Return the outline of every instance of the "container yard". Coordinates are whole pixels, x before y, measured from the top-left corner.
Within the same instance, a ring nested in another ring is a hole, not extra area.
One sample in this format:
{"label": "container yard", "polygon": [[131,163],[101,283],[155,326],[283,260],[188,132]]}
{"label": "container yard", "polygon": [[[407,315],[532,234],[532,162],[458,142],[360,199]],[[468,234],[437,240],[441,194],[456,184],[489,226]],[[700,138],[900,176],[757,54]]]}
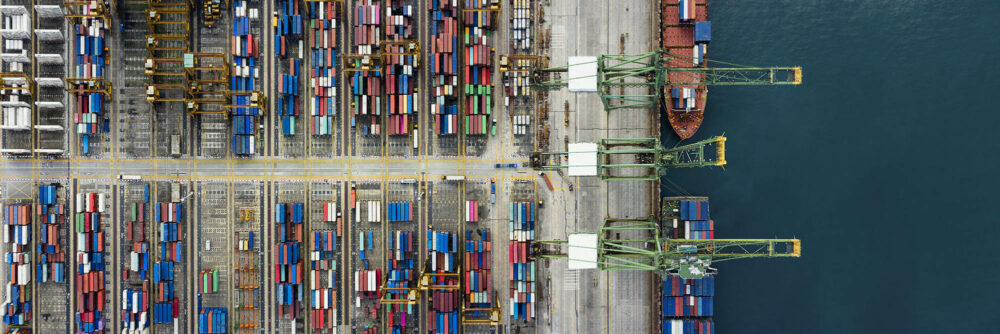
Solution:
{"label": "container yard", "polygon": [[[580,6],[578,2],[541,0],[154,1],[80,2],[9,0],[0,7],[3,40],[0,103],[0,198],[3,209],[3,314],[0,331],[6,333],[584,333],[714,333],[714,301],[715,269],[708,270],[714,252],[704,242],[728,242],[716,237],[706,198],[686,198],[661,207],[657,173],[617,172],[623,167],[647,166],[662,174],[664,167],[724,166],[724,137],[710,148],[723,161],[705,162],[702,143],[660,144],[660,125],[682,111],[688,121],[705,107],[706,82],[685,82],[673,71],[656,90],[624,78],[621,86],[594,82],[578,68],[601,62],[594,71],[607,71],[609,55],[655,53],[665,63],[652,71],[711,69],[711,29],[704,0],[627,1]],[[597,265],[603,258],[579,260],[579,235],[589,234],[606,245],[645,237],[634,229],[608,233],[608,221],[647,222],[659,223],[658,238],[685,245],[673,251],[628,243],[628,247],[706,264],[703,278],[651,266],[631,270]],[[648,106],[627,105],[657,90]],[[689,122],[685,135],[698,129]]]}

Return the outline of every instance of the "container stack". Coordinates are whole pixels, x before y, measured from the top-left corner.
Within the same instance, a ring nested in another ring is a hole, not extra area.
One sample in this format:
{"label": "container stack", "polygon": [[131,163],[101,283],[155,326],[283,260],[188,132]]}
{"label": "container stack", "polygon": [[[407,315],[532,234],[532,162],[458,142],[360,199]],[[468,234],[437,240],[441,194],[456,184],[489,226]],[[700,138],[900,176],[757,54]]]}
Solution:
{"label": "container stack", "polygon": [[467,308],[488,308],[495,302],[490,293],[492,291],[491,266],[492,251],[491,250],[491,233],[489,229],[477,232],[479,237],[478,240],[473,238],[472,231],[466,230],[464,265],[466,269],[464,280],[465,294],[468,298],[465,302]]}
{"label": "container stack", "polygon": [[[388,135],[406,135],[410,133],[411,123],[416,120],[418,109],[417,97],[415,93],[416,83],[416,55],[393,55],[386,58],[387,73],[386,74],[388,101],[387,101],[389,129]],[[415,6],[402,0],[387,0],[386,16],[387,20],[387,38],[395,41],[416,39],[414,25],[415,19],[414,14]],[[415,51],[406,45],[394,45],[387,45],[388,52],[397,54]]]}
{"label": "container stack", "polygon": [[[460,301],[459,297],[460,291],[447,289],[432,290],[430,299],[431,305],[428,310],[428,330],[433,333],[457,333],[459,320],[458,310]],[[446,231],[432,231],[428,231],[429,268],[432,273],[458,273],[459,269],[455,262],[455,257],[458,252],[458,246],[459,242],[457,233]],[[459,285],[459,280],[451,276],[445,277],[437,276],[433,278],[432,285]]]}
{"label": "container stack", "polygon": [[[484,135],[488,133],[492,105],[492,94],[493,86],[492,79],[493,65],[492,60],[494,47],[492,38],[494,19],[494,12],[488,11],[463,11],[464,35],[464,84],[465,102],[464,106],[465,114],[465,135]],[[479,0],[466,0],[466,8],[483,9],[488,8],[488,2]]]}
{"label": "container stack", "polygon": [[458,111],[456,89],[458,85],[458,61],[457,57],[458,41],[457,0],[430,0],[431,27],[431,46],[429,63],[431,67],[431,83],[432,89],[431,112],[434,116],[434,131],[441,135],[453,135],[458,133],[457,126],[457,117]]}
{"label": "container stack", "polygon": [[[105,44],[106,24],[102,18],[96,17],[87,17],[82,19],[74,26],[76,45],[76,62],[73,77],[82,78],[104,78],[104,68],[106,64]],[[100,133],[100,120],[103,116],[105,97],[102,93],[90,91],[91,92],[76,92],[76,100],[77,110],[73,117],[74,122],[77,126],[77,133],[81,135],[80,149],[83,154],[89,154],[89,148],[91,139]],[[105,84],[100,81],[80,82],[74,85],[76,89],[83,90],[104,88]]]}
{"label": "container stack", "polygon": [[[148,274],[150,269],[149,243],[146,236],[146,226],[145,213],[147,209],[146,202],[135,202],[130,205],[130,215],[127,223],[125,241],[132,244],[128,256],[128,267],[122,271],[122,281],[127,282],[131,274],[141,280],[141,285],[122,289],[122,309],[121,316],[123,329],[127,329],[131,333],[143,333],[148,332],[149,322],[148,306],[150,301],[149,290],[149,278]],[[148,200],[148,184],[144,191],[144,200]]]}
{"label": "container stack", "polygon": [[714,325],[711,318],[713,314],[713,302],[715,278],[710,276],[699,279],[686,279],[676,276],[667,276],[663,282],[662,293],[662,334],[684,334],[688,333],[707,334],[714,334]]}
{"label": "container stack", "polygon": [[122,326],[123,332],[132,333],[148,333],[149,322],[148,315],[149,300],[148,287],[148,281],[144,281],[142,286],[138,288],[127,288],[122,291]]}
{"label": "container stack", "polygon": [[[281,121],[282,135],[295,135],[297,117],[300,113],[301,104],[299,97],[300,74],[303,49],[302,18],[300,14],[300,1],[281,0],[275,5],[279,8],[276,20],[275,33],[275,55],[288,61],[288,73],[281,73],[278,87],[279,97],[277,103],[277,111]],[[292,51],[297,47],[298,52]]]}
{"label": "container stack", "polygon": [[146,203],[143,202],[131,203],[130,210],[130,219],[127,223],[126,241],[131,243],[132,247],[129,253],[129,268],[123,272],[123,280],[128,278],[131,272],[139,276],[137,277],[143,280],[148,279],[148,273],[150,260],[149,245],[146,234],[146,226],[145,213],[147,209]]}
{"label": "container stack", "polygon": [[199,333],[206,334],[223,333],[227,333],[226,329],[227,327],[227,310],[223,307],[210,307],[208,308],[202,308],[199,312]]}
{"label": "container stack", "polygon": [[689,22],[695,19],[696,15],[696,0],[679,0],[678,5],[679,19],[681,23]]}
{"label": "container stack", "polygon": [[299,95],[299,76],[301,64],[301,59],[291,58],[288,59],[289,67],[289,74],[282,74],[278,86],[278,90],[281,95],[278,101],[278,112],[281,119],[283,135],[295,135],[296,121],[300,106],[298,95]]}
{"label": "container stack", "polygon": [[[311,275],[311,328],[320,332],[324,330],[332,331],[338,325],[337,318],[338,301],[337,284],[337,263],[336,256],[338,233],[334,231],[314,231],[312,241],[313,245],[310,256],[311,264],[310,271]],[[331,222],[335,221],[336,217],[328,217],[324,207],[324,221]],[[321,283],[325,277],[325,284]]]}
{"label": "container stack", "polygon": [[512,70],[503,72],[503,76],[505,92],[505,106],[509,106],[510,100],[519,98],[526,99],[530,98],[530,82],[527,71],[530,69],[530,60],[520,59],[518,60],[508,60],[510,63],[506,65]]}
{"label": "container stack", "polygon": [[275,269],[274,273],[277,285],[276,290],[278,316],[293,320],[299,318],[304,293],[302,283],[303,279],[302,256],[303,227],[304,217],[304,203],[280,203],[275,205],[275,220],[277,224],[276,230],[278,243],[275,250]]}
{"label": "container stack", "polygon": [[516,115],[512,117],[514,125],[514,130],[513,128],[514,135],[527,135],[529,127],[531,126],[531,115]]}
{"label": "container stack", "polygon": [[155,207],[155,218],[159,225],[159,237],[158,252],[160,261],[164,261],[181,262],[183,255],[183,227],[181,223],[183,220],[183,208],[181,203],[165,202],[160,202]]}
{"label": "container stack", "polygon": [[337,204],[333,202],[325,202],[322,207],[322,221],[336,225],[337,229],[333,231],[313,231],[312,248],[310,257],[311,263],[310,271],[311,279],[311,327],[317,333],[335,333],[338,325],[338,301],[337,284],[338,276],[336,255],[338,239],[341,235],[341,219],[337,209]]}
{"label": "container stack", "polygon": [[478,222],[478,215],[479,217],[478,210],[478,201],[465,201],[465,222]]}
{"label": "container stack", "polygon": [[362,297],[370,299],[381,297],[381,269],[379,268],[372,270],[369,259],[370,253],[374,251],[375,247],[374,236],[374,231],[369,230],[365,231],[358,231],[359,257],[361,261],[363,269],[354,271],[354,290],[357,296],[355,302],[356,307],[360,307],[360,300]]}
{"label": "container stack", "polygon": [[311,130],[313,135],[322,136],[332,135],[335,122],[334,118],[337,113],[337,32],[338,2],[322,2],[306,1],[309,6],[309,42],[311,55],[310,88],[314,91],[309,108],[312,118]]}
{"label": "container stack", "polygon": [[60,229],[65,221],[66,207],[58,201],[58,193],[61,186],[57,183],[39,186],[37,213],[42,224],[39,229],[40,237],[37,244],[36,251],[37,255],[36,274],[37,281],[41,283],[50,282],[60,283],[65,281],[66,263],[66,255],[60,243]]}
{"label": "container stack", "polygon": [[257,236],[253,231],[235,232],[236,254],[236,265],[233,272],[235,281],[235,288],[233,300],[234,310],[234,327],[251,329],[260,327],[260,302],[261,298],[260,289],[261,277],[259,256],[257,244]]}
{"label": "container stack", "polygon": [[510,279],[511,285],[509,297],[510,303],[510,316],[515,319],[519,319],[523,321],[532,321],[535,317],[534,305],[536,288],[535,283],[535,276],[536,268],[534,259],[529,257],[531,245],[534,239],[534,233],[536,210],[534,202],[514,202],[510,204],[509,221],[510,226],[509,261],[511,265]]}
{"label": "container stack", "polygon": [[[381,222],[381,214],[382,202],[377,200],[375,201],[356,201],[354,202],[357,209],[354,211],[355,215],[355,221],[360,222],[377,223]],[[362,210],[365,213],[362,219]]]}
{"label": "container stack", "polygon": [[413,220],[411,208],[411,202],[393,202],[388,204],[388,222],[408,222]]}
{"label": "container stack", "polygon": [[[352,72],[351,84],[352,98],[351,104],[353,112],[352,127],[357,127],[363,135],[377,136],[381,134],[381,89],[382,72],[380,68],[371,68],[371,71],[356,71]],[[353,16],[354,24],[354,42],[356,53],[360,55],[373,55],[379,53],[381,30],[381,6],[377,0],[356,0]],[[353,68],[360,68],[373,65],[364,62],[372,60],[354,59]]]}
{"label": "container stack", "polygon": [[231,47],[233,58],[231,76],[231,91],[238,93],[232,95],[232,105],[248,106],[232,108],[231,115],[233,130],[232,153],[236,155],[253,155],[256,151],[256,139],[257,119],[261,114],[258,107],[248,107],[250,105],[260,103],[251,92],[257,90],[254,80],[259,78],[259,69],[256,64],[259,50],[257,37],[251,32],[251,26],[256,25],[259,18],[258,8],[249,8],[246,1],[235,0],[233,4],[234,11],[232,43]]}
{"label": "container stack", "polygon": [[199,293],[204,294],[210,294],[218,292],[218,277],[219,269],[206,269],[199,273]]}
{"label": "container stack", "polygon": [[706,54],[707,52],[707,47],[711,39],[711,21],[697,21],[694,26],[694,38],[695,44],[692,51],[692,55],[695,65],[701,66],[705,65]]}
{"label": "container stack", "polygon": [[[388,249],[388,275],[387,288],[410,288],[415,287],[415,283],[419,275],[416,270],[416,247],[414,243],[415,232],[398,230],[389,232]],[[388,325],[392,333],[404,333],[407,326],[412,328],[419,325],[419,317],[413,304],[389,304],[387,311],[389,312]],[[405,300],[407,296],[406,290],[386,290],[392,300]]]}
{"label": "container stack", "polygon": [[179,296],[175,290],[175,277],[180,269],[180,263],[183,258],[183,227],[182,223],[184,217],[182,204],[174,202],[161,202],[154,205],[154,218],[158,225],[158,234],[159,238],[157,250],[158,261],[153,264],[153,280],[155,292],[155,299],[153,313],[153,323],[158,324],[171,324],[176,327],[180,321],[180,313]]}
{"label": "container stack", "polygon": [[5,289],[7,293],[3,305],[2,320],[4,325],[25,326],[30,326],[32,307],[31,295],[32,291],[31,272],[31,217],[32,213],[30,204],[9,204],[4,206],[3,235],[3,241],[7,246],[4,255],[5,270],[9,279]]}
{"label": "container stack", "polygon": [[532,20],[531,16],[532,10],[532,0],[513,0],[513,20],[511,26],[512,31],[511,44],[513,50],[518,50],[527,52],[531,50],[532,30]]}
{"label": "container stack", "polygon": [[76,305],[75,319],[77,325],[76,332],[93,333],[104,331],[106,322],[105,315],[105,308],[106,292],[104,251],[105,237],[101,227],[101,216],[105,209],[106,195],[102,193],[76,193],[75,217],[74,221],[77,240],[76,259],[76,275],[75,279]]}
{"label": "container stack", "polygon": [[673,103],[673,107],[676,109],[691,109],[696,107],[695,94],[695,89],[686,87],[682,88],[678,88],[674,87],[676,88],[671,88],[671,99]]}

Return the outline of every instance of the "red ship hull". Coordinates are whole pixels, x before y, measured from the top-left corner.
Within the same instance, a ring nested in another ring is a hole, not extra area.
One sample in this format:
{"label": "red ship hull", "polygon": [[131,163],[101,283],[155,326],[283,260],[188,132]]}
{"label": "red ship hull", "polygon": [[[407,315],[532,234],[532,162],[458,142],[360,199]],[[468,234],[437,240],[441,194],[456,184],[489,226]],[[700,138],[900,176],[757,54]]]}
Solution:
{"label": "red ship hull", "polygon": [[[694,37],[694,21],[707,21],[707,0],[696,0],[694,6],[694,19],[686,22],[681,21],[680,7],[677,0],[662,0],[661,33],[662,48],[672,54],[683,55],[679,57],[673,57],[668,60],[670,68],[697,67],[702,65],[694,63],[692,55],[695,46]],[[683,140],[692,137],[702,125],[707,99],[707,86],[694,84],[692,85],[668,85],[664,87],[662,103],[668,120],[675,133]],[[695,83],[704,81],[699,75],[688,72],[669,72],[667,77],[669,82]],[[674,88],[682,89],[686,88],[693,89],[693,100],[680,98],[680,102],[671,95]]]}

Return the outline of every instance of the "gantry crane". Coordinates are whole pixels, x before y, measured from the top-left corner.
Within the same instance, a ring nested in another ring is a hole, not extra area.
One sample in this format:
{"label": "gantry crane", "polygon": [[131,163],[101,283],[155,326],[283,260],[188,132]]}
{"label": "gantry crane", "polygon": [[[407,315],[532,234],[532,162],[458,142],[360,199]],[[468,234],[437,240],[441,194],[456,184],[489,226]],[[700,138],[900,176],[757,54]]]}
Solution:
{"label": "gantry crane", "polygon": [[[657,138],[623,138],[601,139],[595,152],[554,152],[534,153],[531,158],[532,167],[543,169],[558,169],[578,166],[555,164],[550,164],[553,157],[563,156],[563,160],[570,160],[566,157],[572,154],[596,154],[597,173],[602,180],[617,181],[640,180],[656,180],[664,174],[667,168],[687,167],[722,166],[726,165],[725,152],[726,137],[719,136],[689,144],[670,148],[663,148]],[[647,170],[645,174],[627,175],[621,175],[613,172],[628,170]]]}
{"label": "gantry crane", "polygon": [[[225,107],[229,101],[226,93],[230,87],[229,65],[226,59],[226,55],[222,53],[184,53],[184,67],[188,82],[187,91],[190,98],[188,111],[192,116],[196,114],[218,114],[229,115]],[[213,107],[215,108],[206,108],[206,106]]]}
{"label": "gantry crane", "polygon": [[22,72],[5,72],[0,74],[0,92],[24,90],[28,92],[28,95],[34,96],[35,85],[31,77]]}
{"label": "gantry crane", "polygon": [[[693,57],[671,53],[663,50],[639,54],[600,55],[597,61],[597,77],[598,89],[605,110],[628,108],[646,108],[652,111],[663,95],[663,87],[670,85],[676,86],[691,85],[797,85],[802,83],[802,67],[756,67],[706,60],[704,67],[677,67],[670,65],[673,60],[684,60],[692,64]],[[593,75],[570,78],[550,78],[551,74],[568,71],[569,65],[535,70],[532,74],[533,87],[555,89],[568,85],[569,80],[592,77]],[[711,64],[721,64],[716,68]],[[628,88],[630,93],[622,92]]]}
{"label": "gantry crane", "polygon": [[[667,211],[659,221],[652,217],[632,219],[606,218],[596,238],[596,243],[572,243],[568,240],[537,241],[533,250],[536,257],[549,258],[568,258],[572,261],[590,264],[601,270],[610,271],[654,271],[662,276],[676,275],[686,279],[693,279],[712,275],[717,271],[709,265],[719,262],[740,259],[763,258],[796,258],[801,256],[801,243],[799,239],[706,239],[700,240],[667,238],[663,237],[671,221],[678,218],[675,211]],[[692,197],[668,197],[663,199],[665,208],[670,208],[681,199],[687,199]],[[596,259],[583,254],[596,252]]]}
{"label": "gantry crane", "polygon": [[369,54],[343,54],[342,57],[344,64],[343,71],[347,72],[368,71],[379,71],[383,70],[387,57],[406,55],[414,56],[414,67],[419,66],[420,58],[420,47],[418,42],[414,40],[384,40],[380,42],[380,48],[377,53]]}
{"label": "gantry crane", "polygon": [[90,18],[99,18],[103,19],[106,26],[111,26],[112,19],[115,15],[115,1],[90,1],[68,0],[63,0],[63,6],[67,12],[64,16],[70,23],[79,23],[79,19]]}

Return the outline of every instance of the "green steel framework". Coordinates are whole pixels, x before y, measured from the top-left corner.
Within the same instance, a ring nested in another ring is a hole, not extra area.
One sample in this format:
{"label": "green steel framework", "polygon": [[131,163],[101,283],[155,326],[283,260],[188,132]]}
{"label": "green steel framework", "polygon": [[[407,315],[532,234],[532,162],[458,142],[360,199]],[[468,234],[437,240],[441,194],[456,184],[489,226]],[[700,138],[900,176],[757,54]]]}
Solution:
{"label": "green steel framework", "polygon": [[[724,166],[726,162],[725,157],[725,145],[726,137],[718,136],[712,138],[689,144],[671,148],[663,148],[657,138],[612,138],[600,140],[597,153],[598,173],[602,180],[614,181],[655,180],[664,174],[667,168],[684,167]],[[618,176],[611,173],[616,170],[620,171],[628,169],[650,169],[645,175],[629,176]],[[635,163],[623,163],[612,161],[616,158],[626,158],[631,155]],[[542,165],[541,169],[552,169],[567,168],[571,165]],[[540,156],[568,155],[570,152],[543,152]]]}
{"label": "green steel framework", "polygon": [[[801,244],[799,239],[716,239],[698,240],[661,238],[660,227],[652,217],[642,219],[628,219],[606,218],[598,236],[597,254],[597,268],[607,271],[654,271],[661,275],[677,274],[685,278],[697,278],[706,276],[712,269],[708,266],[712,263],[740,259],[763,258],[796,257],[801,256]],[[538,244],[568,247],[568,240],[537,241]],[[568,254],[538,252],[537,257],[558,258],[567,258]],[[620,234],[627,234],[623,239]]]}
{"label": "green steel framework", "polygon": [[[670,62],[676,59],[692,62],[694,57],[659,50],[640,54],[626,54],[602,55],[598,57],[598,88],[605,110],[632,108],[646,108],[653,110],[663,93],[663,87],[669,85],[801,85],[802,76],[801,67],[754,67],[709,60],[705,63],[718,63],[722,67],[670,67]],[[547,89],[557,89],[567,85],[569,80],[590,77],[586,76],[549,79],[547,73],[568,72],[569,65],[535,70],[532,77],[534,87]],[[674,78],[679,81],[669,81]]]}

